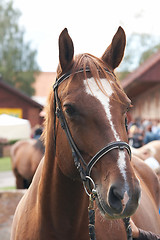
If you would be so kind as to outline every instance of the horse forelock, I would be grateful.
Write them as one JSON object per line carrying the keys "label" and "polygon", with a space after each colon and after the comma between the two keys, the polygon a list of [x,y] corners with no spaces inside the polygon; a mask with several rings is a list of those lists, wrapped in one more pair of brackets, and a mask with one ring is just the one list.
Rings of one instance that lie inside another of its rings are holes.
{"label": "horse forelock", "polygon": [[[106,79],[110,85],[113,91],[115,100],[123,103],[120,98],[117,92],[120,92],[121,95],[125,95],[125,94],[116,75],[111,71],[110,67],[99,58],[87,53],[83,53],[85,54],[80,54],[75,56],[74,61],[74,63],[71,70],[70,69],[71,74],[67,80],[66,81],[65,90],[67,90],[72,80],[76,80],[77,72],[81,69],[83,69],[83,78],[82,80],[86,79],[87,81],[88,77],[88,73],[86,72],[86,68],[90,68],[90,74],[93,78],[100,90],[106,95],[108,95],[107,90],[106,92],[101,82],[102,78]],[[57,72],[57,79],[62,75],[63,75],[60,65],[58,65]]]}

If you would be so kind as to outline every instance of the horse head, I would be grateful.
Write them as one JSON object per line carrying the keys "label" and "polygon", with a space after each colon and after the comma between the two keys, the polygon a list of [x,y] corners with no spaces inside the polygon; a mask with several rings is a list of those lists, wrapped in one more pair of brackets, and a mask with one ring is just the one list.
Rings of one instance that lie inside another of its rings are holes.
{"label": "horse head", "polygon": [[[74,48],[72,40],[69,35],[67,29],[63,30],[59,38],[59,65],[57,69],[57,81],[54,87],[54,100],[55,106],[54,110],[55,134],[56,155],[55,160],[64,175],[71,179],[77,181],[81,180],[79,172],[80,172],[84,181],[88,178],[91,186],[93,184],[96,191],[96,198],[97,204],[102,214],[109,218],[123,218],[132,215],[137,208],[140,197],[140,189],[139,182],[133,170],[131,163],[130,149],[127,143],[128,139],[125,123],[126,119],[126,115],[131,103],[121,87],[114,73],[114,69],[117,68],[123,58],[125,46],[125,32],[120,26],[109,46],[101,58],[97,58],[90,54],[81,54],[74,57]],[[72,158],[76,151],[76,157],[79,161],[76,166]],[[87,177],[83,174],[87,172]],[[57,121],[56,114],[59,119]],[[51,108],[53,112],[53,106]]]}

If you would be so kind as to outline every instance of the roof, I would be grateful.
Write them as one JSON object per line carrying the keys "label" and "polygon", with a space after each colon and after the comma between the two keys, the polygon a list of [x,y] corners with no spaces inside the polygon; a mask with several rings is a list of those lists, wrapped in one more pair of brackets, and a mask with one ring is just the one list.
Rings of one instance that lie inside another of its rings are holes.
{"label": "roof", "polygon": [[41,72],[37,74],[35,74],[35,82],[33,84],[34,90],[35,88],[35,93],[33,97],[32,98],[36,101],[44,106],[45,106],[47,98],[52,87],[56,79],[56,73],[54,72]]}
{"label": "roof", "polygon": [[0,80],[0,88],[4,88],[8,91],[18,96],[23,99],[30,104],[35,107],[42,109],[43,107],[42,105],[33,100],[31,99],[33,98],[31,98],[19,90],[12,86],[8,84],[4,81],[1,79]]}
{"label": "roof", "polygon": [[35,75],[35,81],[33,85],[34,89],[35,89],[35,93],[34,96],[39,97],[44,97],[48,96],[49,93],[55,81],[56,77],[56,73],[54,72],[41,72]]}
{"label": "roof", "polygon": [[131,73],[125,78],[121,81],[122,86],[127,94],[130,96],[128,97],[134,97],[139,94],[147,90],[153,86],[158,85],[156,84],[160,83],[160,51],[157,52],[157,53],[153,55],[142,64],[140,65],[141,66]]}

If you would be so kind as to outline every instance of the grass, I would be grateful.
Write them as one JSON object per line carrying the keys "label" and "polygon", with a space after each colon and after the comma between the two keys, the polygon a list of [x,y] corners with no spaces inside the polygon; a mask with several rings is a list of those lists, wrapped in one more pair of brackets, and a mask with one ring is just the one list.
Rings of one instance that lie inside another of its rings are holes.
{"label": "grass", "polygon": [[0,158],[0,172],[8,171],[12,169],[11,166],[11,162],[10,157],[4,157]]}
{"label": "grass", "polygon": [[0,190],[6,191],[7,190],[13,190],[17,188],[14,186],[8,186],[6,187],[1,187]]}

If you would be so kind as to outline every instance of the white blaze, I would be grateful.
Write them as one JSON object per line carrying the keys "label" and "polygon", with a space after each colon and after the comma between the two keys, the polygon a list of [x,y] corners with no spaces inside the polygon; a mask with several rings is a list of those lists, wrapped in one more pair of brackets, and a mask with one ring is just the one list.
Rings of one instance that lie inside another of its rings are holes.
{"label": "white blaze", "polygon": [[[116,141],[120,141],[120,138],[116,130],[112,120],[112,117],[110,109],[110,98],[113,93],[112,87],[106,79],[101,79],[101,83],[105,92],[108,94],[106,95],[104,94],[99,87],[95,81],[93,77],[92,78],[85,80],[84,81],[85,89],[87,93],[95,97],[100,101],[103,106],[105,110],[106,116],[108,120],[112,131]],[[125,156],[125,152],[121,150],[120,152],[119,150],[118,162],[118,166],[122,175],[125,181],[126,179],[126,165]]]}

